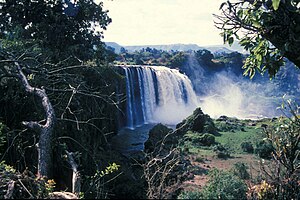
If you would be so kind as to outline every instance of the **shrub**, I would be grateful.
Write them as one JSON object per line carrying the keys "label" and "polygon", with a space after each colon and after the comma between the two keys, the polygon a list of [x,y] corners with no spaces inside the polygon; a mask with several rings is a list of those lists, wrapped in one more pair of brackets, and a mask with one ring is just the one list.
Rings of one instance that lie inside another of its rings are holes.
{"label": "shrub", "polygon": [[250,188],[249,189],[247,193],[248,199],[274,199],[276,198],[275,193],[275,191],[273,187],[265,181],[262,181],[261,183],[254,186]]}
{"label": "shrub", "polygon": [[273,147],[271,143],[267,141],[263,140],[262,140],[260,141],[256,144],[256,146],[255,153],[258,154],[259,157],[266,159],[270,159],[272,157]]}
{"label": "shrub", "polygon": [[228,151],[223,145],[219,144],[218,144],[213,147],[213,151],[217,153],[216,154],[218,158],[222,158],[225,159],[230,157],[230,153]]}
{"label": "shrub", "polygon": [[184,137],[186,141],[190,141],[194,144],[196,145],[207,146],[212,146],[210,145],[215,144],[215,136],[211,134],[207,133],[202,134],[197,132],[189,131],[185,134],[185,136]]}
{"label": "shrub", "polygon": [[51,192],[53,191],[55,183],[53,180],[47,180],[43,178],[37,178],[28,170],[22,174],[18,172],[12,167],[8,165],[3,162],[0,162],[0,199],[43,199],[48,198]]}
{"label": "shrub", "polygon": [[243,180],[242,180],[231,172],[229,171],[225,171],[214,169],[209,172],[209,180],[201,192],[204,199],[246,199],[247,186],[244,182]]}
{"label": "shrub", "polygon": [[254,151],[253,144],[252,146],[251,142],[242,142],[241,145],[242,150],[245,152],[249,153],[253,153]]}
{"label": "shrub", "polygon": [[235,163],[233,168],[232,170],[234,174],[235,175],[244,180],[249,179],[250,177],[250,175],[247,170],[250,168],[246,165],[247,164],[240,162],[236,162],[238,163]]}
{"label": "shrub", "polygon": [[194,191],[187,191],[181,192],[179,196],[178,195],[177,199],[203,199],[202,193],[200,191],[196,190]]}
{"label": "shrub", "polygon": [[215,136],[214,136],[211,134],[206,133],[202,135],[200,143],[201,143],[205,146],[210,146],[215,143]]}

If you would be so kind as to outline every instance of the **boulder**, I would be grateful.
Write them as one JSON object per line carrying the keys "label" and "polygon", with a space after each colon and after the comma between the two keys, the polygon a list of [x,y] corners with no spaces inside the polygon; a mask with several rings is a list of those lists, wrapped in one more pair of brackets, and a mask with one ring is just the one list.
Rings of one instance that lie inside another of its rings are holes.
{"label": "boulder", "polygon": [[217,130],[213,121],[210,117],[209,115],[203,113],[201,109],[202,108],[197,108],[193,113],[193,114],[188,117],[178,124],[176,126],[176,130],[177,134],[179,134],[183,135],[188,131],[192,131],[200,133],[209,133],[215,135],[219,134],[218,133]]}
{"label": "boulder", "polygon": [[144,147],[145,152],[153,152],[157,145],[161,142],[163,142],[164,144],[168,143],[166,144],[178,143],[175,141],[173,141],[173,137],[170,136],[171,132],[172,134],[173,129],[169,128],[164,125],[160,123],[156,125],[149,131],[149,137],[147,141],[145,143],[145,149]]}

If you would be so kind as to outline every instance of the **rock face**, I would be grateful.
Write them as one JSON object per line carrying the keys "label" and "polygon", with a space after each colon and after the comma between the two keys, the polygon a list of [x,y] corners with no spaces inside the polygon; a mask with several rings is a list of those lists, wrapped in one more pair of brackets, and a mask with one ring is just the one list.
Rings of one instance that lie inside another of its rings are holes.
{"label": "rock face", "polygon": [[160,123],[153,127],[149,132],[149,137],[147,141],[146,141],[144,145],[145,145],[145,152],[153,152],[155,148],[159,142],[164,142],[164,145],[167,141],[167,143],[172,144],[173,142],[177,143],[175,142],[177,141],[172,141],[172,137],[166,137],[169,133],[170,135],[173,130],[172,129],[165,126]]}
{"label": "rock face", "polygon": [[188,131],[192,131],[200,133],[209,133],[214,135],[218,135],[217,129],[216,128],[212,120],[209,115],[203,113],[201,109],[202,108],[197,108],[193,113],[192,115],[185,119],[180,123],[176,125],[176,132],[183,135],[184,134]]}
{"label": "rock face", "polygon": [[[164,149],[169,150],[171,146],[176,146],[181,138],[189,132],[197,133],[200,136],[205,134],[205,136],[215,135],[215,136],[219,134],[212,119],[211,119],[209,115],[203,113],[201,108],[197,108],[193,113],[193,114],[188,117],[178,124],[176,125],[176,129],[175,131],[161,124],[158,124],[152,128],[149,132],[149,137],[145,144],[145,152],[152,152],[156,149],[158,144],[163,142]],[[205,143],[207,143],[206,140],[212,137],[202,137],[200,138]],[[214,141],[208,141],[208,143],[214,143]]]}

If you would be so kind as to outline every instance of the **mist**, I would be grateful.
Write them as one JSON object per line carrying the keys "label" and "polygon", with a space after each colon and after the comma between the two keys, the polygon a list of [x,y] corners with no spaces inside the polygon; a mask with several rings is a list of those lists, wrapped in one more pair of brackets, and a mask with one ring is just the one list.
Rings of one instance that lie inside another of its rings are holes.
{"label": "mist", "polygon": [[265,117],[273,117],[279,114],[276,108],[280,103],[280,97],[272,96],[272,92],[276,87],[271,83],[267,83],[263,85],[241,77],[238,77],[229,72],[223,72],[225,71],[219,73],[212,76],[209,82],[209,89],[207,93],[201,96],[199,96],[200,106],[204,112],[208,114],[213,118],[217,118],[223,115],[231,117],[236,117],[242,119],[257,119]]}
{"label": "mist", "polygon": [[201,104],[188,105],[184,104],[172,103],[168,103],[168,104],[161,106],[157,107],[154,113],[154,122],[158,123],[162,123],[168,125],[175,125],[179,123],[193,113],[193,111]]}
{"label": "mist", "polygon": [[277,108],[282,102],[282,97],[285,93],[285,87],[280,86],[282,81],[281,79],[280,84],[274,80],[270,80],[266,72],[264,76],[257,74],[254,79],[242,76],[242,72],[234,73],[233,68],[237,69],[243,66],[235,66],[230,64],[224,69],[220,71],[214,71],[209,68],[209,66],[201,65],[195,58],[193,53],[189,55],[188,61],[183,68],[184,73],[186,73],[191,80],[197,95],[198,95],[199,105],[204,113],[208,114],[213,118],[217,118],[223,115],[244,119],[256,119],[268,117],[269,118],[278,116],[282,114]]}

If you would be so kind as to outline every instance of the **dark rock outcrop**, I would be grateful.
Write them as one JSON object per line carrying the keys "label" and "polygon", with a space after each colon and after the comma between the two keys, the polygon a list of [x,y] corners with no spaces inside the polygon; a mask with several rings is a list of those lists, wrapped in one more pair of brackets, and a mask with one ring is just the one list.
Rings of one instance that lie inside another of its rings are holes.
{"label": "dark rock outcrop", "polygon": [[174,137],[170,136],[169,136],[172,132],[173,131],[172,129],[167,127],[160,123],[155,126],[149,131],[149,137],[147,141],[145,143],[145,152],[153,152],[156,147],[158,143],[163,142],[165,146],[166,145],[171,145],[175,143],[176,145],[177,141],[174,140]]}
{"label": "dark rock outcrop", "polygon": [[177,134],[183,135],[188,131],[192,131],[200,133],[209,133],[214,135],[218,135],[218,133],[213,121],[210,117],[209,115],[203,113],[201,109],[202,108],[197,108],[193,113],[192,115],[185,119],[183,121],[176,125],[176,130]]}

